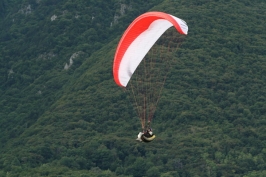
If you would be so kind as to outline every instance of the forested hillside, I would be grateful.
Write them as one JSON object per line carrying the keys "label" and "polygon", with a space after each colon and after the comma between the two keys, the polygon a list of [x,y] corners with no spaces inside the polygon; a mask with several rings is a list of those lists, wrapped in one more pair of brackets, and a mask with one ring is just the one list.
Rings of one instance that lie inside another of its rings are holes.
{"label": "forested hillside", "polygon": [[[266,49],[266,3],[262,0],[218,0],[214,1],[202,0],[154,0],[150,1],[132,0],[64,0],[60,1],[52,0],[2,0],[0,4],[0,129],[0,176],[81,176],[123,176],[146,177],[187,176],[237,176],[241,177],[266,176]],[[149,144],[136,142],[136,135],[142,129],[137,115],[123,90],[114,83],[112,73],[113,58],[118,41],[126,28],[136,17],[147,11],[160,11],[172,14],[183,19],[187,22],[189,30],[185,40],[175,55],[176,61],[168,77],[152,124],[156,139]]]}

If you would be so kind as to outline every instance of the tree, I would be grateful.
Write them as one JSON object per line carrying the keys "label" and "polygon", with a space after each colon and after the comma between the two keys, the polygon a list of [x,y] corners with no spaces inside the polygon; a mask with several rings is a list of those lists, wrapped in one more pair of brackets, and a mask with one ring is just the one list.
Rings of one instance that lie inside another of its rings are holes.
{"label": "tree", "polygon": [[158,167],[154,166],[150,168],[146,171],[146,176],[149,177],[159,177],[160,176],[160,172]]}

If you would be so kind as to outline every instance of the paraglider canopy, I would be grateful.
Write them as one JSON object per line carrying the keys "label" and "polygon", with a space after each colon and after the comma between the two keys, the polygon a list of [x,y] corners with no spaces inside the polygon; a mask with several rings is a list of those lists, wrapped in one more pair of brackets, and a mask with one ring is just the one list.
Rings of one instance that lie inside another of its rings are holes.
{"label": "paraglider canopy", "polygon": [[188,27],[185,21],[172,15],[161,12],[148,12],[141,15],[133,21],[124,33],[118,45],[115,55],[113,67],[113,71],[114,79],[117,85],[124,87],[126,87],[132,75],[141,61],[150,49],[154,44],[166,30],[172,26],[174,26],[179,33],[186,35],[188,31]]}

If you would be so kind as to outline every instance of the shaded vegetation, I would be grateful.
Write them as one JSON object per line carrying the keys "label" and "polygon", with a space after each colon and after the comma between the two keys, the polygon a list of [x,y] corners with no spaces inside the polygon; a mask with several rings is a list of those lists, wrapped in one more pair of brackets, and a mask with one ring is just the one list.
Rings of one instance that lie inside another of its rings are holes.
{"label": "shaded vegetation", "polygon": [[[86,0],[70,1],[39,0],[9,1],[4,0],[0,2],[0,125],[0,176],[135,176],[163,176],[237,176],[241,177],[266,176],[266,126],[266,55],[265,51],[266,39],[266,16],[265,11],[266,5],[263,0],[236,0],[232,1],[220,0],[213,1],[201,0],[194,1],[190,0],[155,0],[147,2],[139,0],[127,0],[93,1]],[[157,138],[150,144],[138,143],[134,140],[141,127],[138,118],[124,92],[114,84],[112,77],[112,61],[117,43],[123,32],[132,20],[146,11],[163,11],[184,19],[189,27],[189,33],[176,55],[176,63],[170,73],[153,120],[153,128]]]}

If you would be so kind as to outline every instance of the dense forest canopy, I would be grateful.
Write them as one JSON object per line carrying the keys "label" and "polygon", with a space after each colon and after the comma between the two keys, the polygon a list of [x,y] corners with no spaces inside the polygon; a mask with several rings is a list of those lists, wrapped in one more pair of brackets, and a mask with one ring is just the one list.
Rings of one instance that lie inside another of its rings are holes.
{"label": "dense forest canopy", "polygon": [[[266,176],[266,83],[266,32],[266,3],[262,0],[218,0],[214,1],[200,0],[153,0],[148,2],[139,0],[75,0],[22,0],[1,0],[0,5],[0,165],[0,176],[132,176],[136,177],[147,176],[218,176],[237,176],[241,177]],[[135,138],[141,127],[139,120],[125,92],[114,83],[112,73],[113,58],[118,41],[129,24],[138,16],[146,11],[160,11],[172,14],[185,20],[189,28],[188,35],[174,56],[176,60],[167,78],[159,104],[156,110],[152,125],[157,137],[151,144],[135,142]]]}

